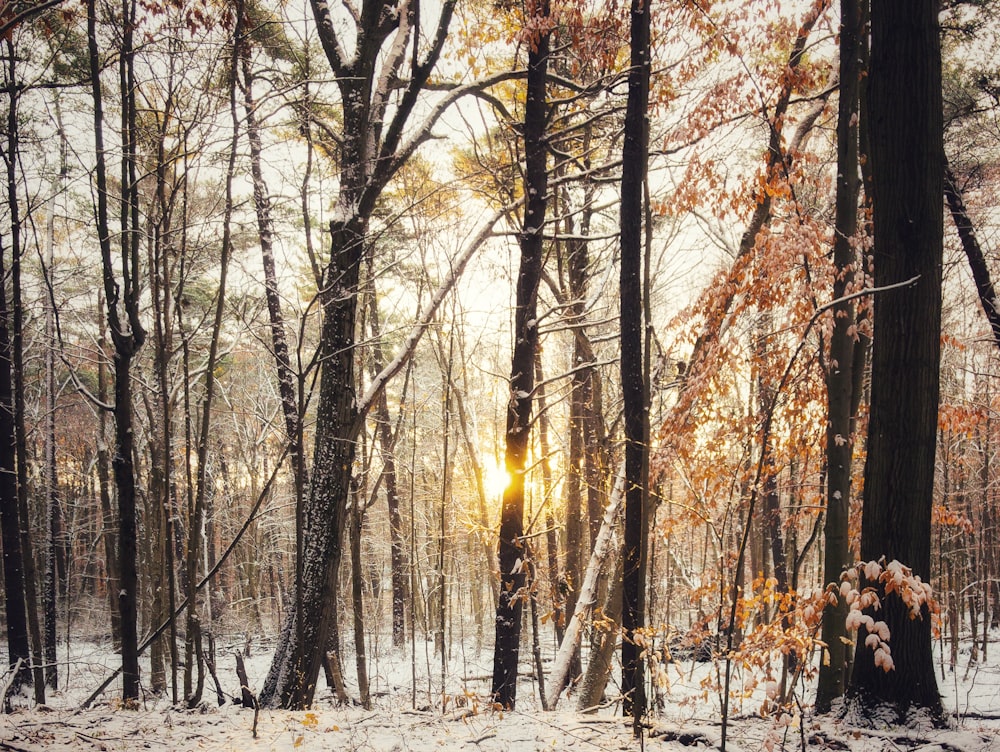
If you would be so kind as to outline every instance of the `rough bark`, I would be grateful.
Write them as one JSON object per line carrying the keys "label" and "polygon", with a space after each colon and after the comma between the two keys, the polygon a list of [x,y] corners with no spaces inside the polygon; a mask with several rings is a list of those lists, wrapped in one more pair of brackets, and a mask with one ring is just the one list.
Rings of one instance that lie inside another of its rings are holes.
{"label": "rough bark", "polygon": [[358,278],[362,251],[362,231],[357,220],[343,227],[331,222],[334,257],[328,285],[322,297],[323,313],[320,358],[321,366],[311,483],[303,507],[300,594],[285,620],[293,626],[284,636],[261,693],[261,704],[297,708],[307,707],[311,703],[332,619],[337,612],[329,597],[332,576],[338,570],[342,552],[342,535],[350,489],[351,468],[355,457],[354,427],[356,418],[354,366],[354,336]]}
{"label": "rough bark", "polygon": [[[939,386],[943,209],[943,161],[940,35],[937,0],[877,0],[871,7],[871,54],[868,103],[874,234],[874,275],[876,287],[917,278],[915,284],[876,295],[874,302],[871,405],[865,478],[861,554],[863,560],[899,560],[925,581],[930,580],[930,540]],[[913,619],[897,594],[886,595],[876,618],[887,622],[895,668],[887,672],[874,663],[874,651],[865,645],[866,629],[859,630],[850,692],[862,710],[884,704],[894,707],[901,717],[916,706],[940,716],[941,707],[931,655],[931,619],[925,608],[920,618]]]}

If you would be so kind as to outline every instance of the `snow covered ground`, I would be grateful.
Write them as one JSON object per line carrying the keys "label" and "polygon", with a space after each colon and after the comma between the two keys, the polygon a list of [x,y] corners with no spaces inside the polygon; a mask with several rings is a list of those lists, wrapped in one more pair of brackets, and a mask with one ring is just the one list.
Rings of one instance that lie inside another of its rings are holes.
{"label": "snow covered ground", "polygon": [[[178,710],[163,699],[149,698],[138,711],[122,710],[116,701],[116,685],[90,709],[80,711],[79,704],[100,682],[117,660],[107,647],[76,642],[61,658],[65,691],[51,694],[46,708],[33,707],[25,697],[15,698],[15,712],[0,716],[0,751],[81,750],[226,751],[241,752],[310,750],[420,752],[450,750],[528,752],[546,750],[592,751],[654,749],[667,751],[716,748],[722,735],[717,695],[704,695],[700,681],[712,670],[709,664],[674,663],[668,669],[669,689],[641,741],[634,738],[617,705],[588,716],[574,711],[572,697],[553,712],[540,711],[535,682],[528,676],[521,682],[517,712],[499,713],[485,706],[491,653],[469,649],[451,655],[447,664],[448,702],[442,712],[440,693],[440,661],[418,644],[417,691],[413,691],[411,656],[407,649],[369,660],[374,708],[333,707],[330,694],[324,689],[313,710],[304,712],[261,710],[258,714],[230,703],[217,707],[210,677],[206,682],[205,702],[199,710]],[[922,752],[1000,752],[1000,654],[999,643],[989,661],[966,672],[966,664],[938,679],[952,723],[947,730],[914,723],[910,728],[861,729],[840,721],[814,718],[809,711],[812,689],[801,699],[806,712],[780,718],[760,718],[760,692],[751,693],[735,706],[728,730],[727,750],[737,751],[826,749],[868,752],[915,750]],[[243,647],[236,637],[231,644],[219,643],[219,678],[226,693],[239,694],[233,652]],[[270,652],[257,646],[247,662],[251,685],[258,688],[267,669]],[[353,659],[345,656],[345,677],[353,677]]]}

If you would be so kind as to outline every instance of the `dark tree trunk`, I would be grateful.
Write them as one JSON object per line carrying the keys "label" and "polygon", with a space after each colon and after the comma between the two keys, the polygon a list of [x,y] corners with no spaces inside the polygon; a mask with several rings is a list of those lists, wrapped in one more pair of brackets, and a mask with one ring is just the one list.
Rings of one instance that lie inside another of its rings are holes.
{"label": "dark tree trunk", "polygon": [[[390,572],[391,582],[392,632],[393,646],[398,647],[405,645],[405,607],[407,591],[406,563],[403,548],[402,522],[395,459],[395,436],[392,429],[387,397],[384,389],[379,395],[375,409],[379,447],[383,463],[382,478],[385,487],[390,529]],[[369,322],[373,342],[372,364],[373,376],[382,370],[385,365],[381,341],[380,320],[376,295],[373,290],[369,298]]]}
{"label": "dark tree trunk", "polygon": [[255,79],[250,59],[251,47],[251,35],[254,29],[250,29],[240,46],[244,101],[246,116],[245,122],[251,159],[251,172],[254,189],[253,193],[265,280],[264,284],[273,351],[286,433],[291,448],[289,453],[295,482],[296,498],[301,501],[308,485],[308,475],[305,463],[302,428],[296,383],[290,357],[281,305],[273,247],[274,230],[271,215],[271,200],[261,165],[262,148],[253,89]]}
{"label": "dark tree trunk", "polygon": [[15,475],[15,493],[19,526],[19,544],[23,577],[24,600],[32,658],[32,666],[35,702],[41,704],[45,702],[45,687],[43,665],[43,643],[38,611],[38,578],[33,549],[28,502],[28,485],[23,356],[23,306],[21,296],[21,224],[17,174],[17,156],[19,148],[19,124],[15,49],[8,38],[5,45],[8,53],[6,76],[11,94],[7,120],[6,169],[8,206],[11,216],[11,257],[10,278],[12,298],[9,312],[10,318],[5,324],[9,329],[8,365],[11,376],[13,466]]}
{"label": "dark tree trunk", "polygon": [[[868,81],[874,229],[874,271],[876,287],[917,279],[912,285],[878,294],[874,301],[871,407],[865,477],[861,555],[863,560],[898,560],[927,582],[930,578],[930,540],[939,384],[943,210],[943,172],[941,66],[937,0],[874,0],[871,10],[871,61]],[[866,629],[860,628],[850,690],[864,710],[882,704],[893,706],[902,717],[912,707],[925,708],[938,715],[942,712],[931,654],[931,618],[925,607],[915,620],[897,594],[884,595],[882,608],[874,617],[888,624],[894,668],[888,672],[874,663],[874,651],[865,645]]]}
{"label": "dark tree trunk", "polygon": [[944,187],[948,207],[971,269],[981,305],[990,325],[994,343],[1000,348],[1000,311],[996,294],[982,248],[977,237],[974,226],[966,208],[962,192],[950,167],[945,164]]}
{"label": "dark tree trunk", "polygon": [[[102,410],[98,416],[98,444],[96,462],[99,501],[101,512],[101,535],[105,557],[106,584],[113,647],[119,651],[121,646],[121,623],[117,597],[119,577],[115,530],[117,526],[115,511],[112,505],[111,488],[111,462],[108,449],[108,419],[107,412]],[[104,325],[102,321],[98,341],[98,399],[103,405],[108,403],[107,345]],[[99,305],[104,308],[103,295],[99,294]]]}
{"label": "dark tree trunk", "polygon": [[[296,602],[288,616],[261,695],[262,704],[301,708],[311,701],[334,613],[330,598],[341,557],[341,543],[360,418],[371,406],[370,401],[361,408],[356,404],[353,359],[358,274],[368,221],[386,184],[422,142],[431,137],[430,125],[442,114],[438,109],[412,139],[404,141],[407,122],[439,57],[457,0],[443,0],[437,24],[422,60],[418,53],[420,33],[411,57],[406,54],[418,17],[416,1],[396,5],[383,0],[365,3],[361,13],[354,18],[356,47],[348,55],[341,45],[342,30],[337,28],[326,0],[310,0],[319,40],[340,90],[342,111],[340,192],[331,225],[331,257],[320,294],[323,317],[318,354],[320,378],[312,472],[308,494],[297,517]],[[426,326],[408,338],[404,351],[380,377],[378,389],[402,367]]]}
{"label": "dark tree trunk", "polygon": [[[547,116],[546,90],[550,32],[544,31],[533,38],[529,52],[524,124],[525,162],[524,192],[527,197],[520,242],[521,257],[516,289],[516,303],[509,406],[507,411],[505,465],[511,479],[503,495],[498,550],[500,589],[495,621],[496,634],[491,695],[495,703],[507,709],[515,708],[522,611],[525,594],[525,569],[521,561],[525,554],[522,540],[526,462],[529,444],[534,381],[534,361],[538,338],[536,315],[537,296],[542,267],[543,231],[547,202],[548,179],[544,136]],[[548,0],[542,0],[532,8],[532,17],[544,24],[549,15]]]}
{"label": "dark tree trunk", "polygon": [[637,641],[638,633],[644,625],[645,595],[644,548],[645,532],[645,444],[647,417],[645,407],[643,340],[642,228],[644,187],[647,164],[647,119],[650,67],[649,61],[650,19],[649,3],[644,0],[631,0],[631,67],[629,73],[622,170],[620,303],[621,309],[621,371],[624,406],[625,456],[625,518],[623,542],[622,691],[624,697],[623,712],[633,717],[637,736],[646,705],[644,689],[642,649]]}
{"label": "dark tree trunk", "polygon": [[[94,112],[96,163],[97,228],[102,258],[103,285],[109,326],[114,350],[114,416],[116,432],[113,471],[118,494],[119,566],[118,598],[122,637],[123,698],[127,704],[137,702],[139,695],[139,678],[137,620],[138,602],[136,495],[130,371],[131,360],[143,344],[145,333],[139,321],[138,247],[139,235],[137,180],[135,164],[136,134],[136,115],[132,41],[135,15],[135,2],[123,1],[124,32],[119,66],[120,84],[123,96],[122,119],[123,154],[121,173],[121,264],[122,284],[115,277],[115,265],[112,260],[108,205],[109,187],[103,138],[103,109],[100,76],[101,65],[97,37],[96,2],[88,0],[88,44]],[[120,306],[124,307],[127,323],[122,321]]]}
{"label": "dark tree trunk", "polygon": [[332,578],[338,570],[342,552],[342,535],[350,489],[351,470],[355,456],[356,417],[354,363],[354,351],[358,277],[363,246],[363,228],[357,217],[346,223],[331,222],[333,260],[322,296],[323,316],[320,357],[321,366],[312,477],[302,514],[301,574],[296,602],[286,619],[292,626],[286,631],[261,693],[261,704],[297,708],[308,706],[312,700],[332,620],[336,617],[336,608],[331,598]]}
{"label": "dark tree trunk", "polygon": [[[17,466],[17,440],[14,395],[15,356],[10,334],[12,312],[8,309],[6,287],[4,283],[0,288],[0,528],[2,532],[6,629],[10,666],[15,665],[20,658],[23,662],[11,685],[11,690],[15,691],[32,680],[26,586],[26,555],[30,557],[30,549],[24,551],[22,545],[22,531],[27,534],[30,521],[20,513],[16,470]],[[5,75],[9,98],[7,118],[7,140],[3,146],[6,175],[7,200],[10,213],[12,246],[12,264],[16,262],[20,252],[20,209],[18,201],[16,172],[18,144],[18,92],[16,84],[16,59],[13,45],[8,38],[5,45],[7,55]],[[0,245],[0,280],[6,280],[4,249]],[[2,697],[0,703],[5,704],[7,698]]]}
{"label": "dark tree trunk", "polygon": [[[852,426],[854,397],[854,355],[856,338],[850,331],[856,324],[853,302],[846,301],[833,306],[834,319],[826,377],[828,412],[826,455],[827,469],[827,503],[824,533],[824,582],[838,584],[842,574],[850,564],[848,528],[853,444]],[[853,243],[858,227],[858,199],[860,187],[858,145],[859,93],[862,73],[860,48],[863,43],[863,0],[842,0],[840,39],[840,95],[837,132],[838,143],[834,255],[835,279],[832,293],[835,300],[843,297],[854,279],[857,259]],[[842,597],[834,604],[826,604],[823,615],[822,637],[828,657],[821,661],[816,704],[819,712],[828,712],[833,700],[843,695],[846,686],[848,661],[846,622],[848,605]]]}
{"label": "dark tree trunk", "polygon": [[[25,594],[24,571],[21,541],[21,525],[17,494],[12,372],[12,357],[8,325],[8,311],[5,285],[0,285],[0,528],[2,536],[6,630],[9,664],[13,667],[19,660],[23,662],[11,686],[11,691],[15,692],[22,686],[31,682],[31,660]],[[0,279],[5,277],[3,251],[0,247]],[[7,698],[0,698],[0,703],[5,703]]]}

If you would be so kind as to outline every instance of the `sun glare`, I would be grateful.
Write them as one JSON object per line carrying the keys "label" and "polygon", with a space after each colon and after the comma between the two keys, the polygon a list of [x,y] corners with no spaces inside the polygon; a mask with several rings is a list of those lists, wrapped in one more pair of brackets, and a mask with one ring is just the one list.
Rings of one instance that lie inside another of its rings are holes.
{"label": "sun glare", "polygon": [[510,477],[505,468],[501,465],[490,462],[485,466],[484,477],[484,482],[487,493],[491,499],[496,499],[501,498],[510,481]]}

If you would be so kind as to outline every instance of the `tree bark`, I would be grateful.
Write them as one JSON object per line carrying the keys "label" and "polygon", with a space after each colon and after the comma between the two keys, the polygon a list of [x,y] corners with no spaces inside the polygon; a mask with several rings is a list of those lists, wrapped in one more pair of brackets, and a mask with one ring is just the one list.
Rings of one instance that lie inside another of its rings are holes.
{"label": "tree bark", "polygon": [[[827,472],[827,494],[823,577],[825,584],[839,584],[841,576],[850,564],[848,525],[853,447],[852,427],[854,396],[854,356],[856,337],[851,331],[856,325],[853,301],[846,301],[833,306],[833,328],[826,376],[828,415],[826,452]],[[853,283],[857,258],[853,244],[858,228],[858,200],[860,188],[858,144],[859,92],[863,73],[860,50],[864,42],[863,0],[842,0],[840,36],[840,94],[837,130],[837,181],[836,185],[833,300],[842,298]],[[822,636],[826,653],[820,665],[816,704],[818,712],[828,712],[833,700],[843,695],[847,680],[848,650],[846,623],[848,605],[842,597],[825,606],[823,616]]]}
{"label": "tree bark", "polygon": [[522,540],[525,479],[534,386],[534,361],[538,338],[536,314],[537,296],[542,267],[543,233],[547,201],[548,181],[544,135],[548,108],[546,94],[550,31],[545,28],[549,17],[548,0],[542,0],[530,7],[530,17],[539,23],[541,29],[531,41],[528,58],[528,72],[524,122],[525,164],[524,191],[527,198],[520,241],[521,257],[516,288],[516,302],[509,405],[507,409],[505,463],[510,481],[503,495],[498,550],[500,592],[496,611],[494,660],[491,694],[495,704],[513,710],[516,702],[518,664],[525,579],[524,550]]}
{"label": "tree bark", "polygon": [[946,162],[944,177],[944,189],[948,207],[971,269],[983,310],[990,325],[994,343],[1000,348],[1000,313],[996,294],[982,248],[980,244],[972,221],[964,202],[962,192],[951,169]]}
{"label": "tree bark", "polygon": [[[310,0],[318,36],[342,97],[342,125],[340,190],[331,224],[330,259],[319,295],[323,317],[318,348],[319,388],[311,483],[297,522],[297,575],[295,604],[286,617],[279,644],[261,694],[261,704],[301,708],[311,703],[334,612],[330,598],[341,557],[341,543],[360,418],[364,416],[388,380],[400,370],[428,324],[423,320],[409,336],[401,354],[377,377],[361,405],[355,399],[354,358],[357,284],[368,221],[387,182],[430,134],[430,129],[445,107],[436,107],[416,136],[404,142],[404,130],[418,98],[438,60],[456,1],[444,0],[437,26],[423,61],[414,50],[410,70],[404,70],[405,54],[417,16],[415,3],[392,4],[384,0],[364,3],[361,14],[355,17],[355,47],[348,56],[341,44],[342,28],[335,24],[327,0]],[[389,117],[390,97],[399,95]],[[432,316],[441,299],[431,303]],[[467,258],[455,264],[458,270]]]}
{"label": "tree bark", "polygon": [[547,709],[554,710],[561,694],[568,682],[572,659],[579,646],[583,629],[589,621],[597,596],[598,577],[602,568],[612,552],[612,534],[625,497],[624,485],[625,479],[623,467],[617,479],[606,509],[592,552],[572,617],[568,621],[565,634],[554,661],[548,684]]}
{"label": "tree bark", "polygon": [[[6,631],[9,666],[19,665],[18,672],[7,689],[13,693],[31,682],[31,656],[25,595],[24,566],[21,539],[22,526],[19,513],[17,493],[12,371],[12,357],[8,325],[9,314],[5,286],[0,285],[0,527],[2,538]],[[0,247],[0,279],[5,277],[3,251]],[[0,697],[0,704],[6,704],[7,697]]]}
{"label": "tree bark", "polygon": [[628,78],[628,96],[625,125],[621,193],[621,266],[620,273],[621,339],[621,374],[624,405],[625,479],[625,524],[623,544],[623,605],[622,674],[623,712],[634,719],[633,730],[639,736],[641,720],[646,708],[641,633],[644,626],[645,596],[645,574],[643,564],[646,534],[645,491],[648,479],[644,477],[647,417],[644,380],[642,256],[643,194],[648,158],[648,127],[647,120],[650,67],[650,9],[647,0],[631,0],[631,66]]}
{"label": "tree bark", "polygon": [[107,317],[114,350],[114,395],[115,451],[112,465],[118,496],[119,606],[122,636],[123,699],[127,705],[137,702],[139,695],[138,624],[137,524],[131,377],[131,362],[146,338],[139,319],[138,245],[139,231],[136,164],[136,117],[133,34],[135,13],[135,2],[123,0],[124,31],[119,66],[120,87],[123,95],[122,120],[123,156],[121,162],[121,285],[116,278],[112,257],[108,207],[109,186],[106,171],[106,157],[103,139],[103,107],[100,77],[101,67],[96,28],[96,2],[88,0],[88,45],[94,113],[96,160],[97,229],[102,257],[103,283]]}
{"label": "tree bark", "polygon": [[[872,173],[875,285],[882,286],[916,278],[915,284],[878,295],[874,302],[871,406],[865,474],[861,552],[862,560],[898,560],[927,582],[930,578],[930,541],[939,387],[943,210],[943,161],[940,33],[937,0],[876,0],[871,7],[871,56],[868,99]],[[850,694],[860,700],[858,707],[866,710],[882,704],[893,706],[901,718],[915,706],[940,716],[942,711],[932,660],[930,615],[924,607],[920,618],[913,619],[898,594],[883,594],[881,609],[875,617],[888,624],[895,667],[889,672],[874,664],[874,651],[865,644],[866,628],[859,630]]]}

